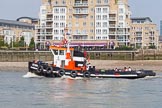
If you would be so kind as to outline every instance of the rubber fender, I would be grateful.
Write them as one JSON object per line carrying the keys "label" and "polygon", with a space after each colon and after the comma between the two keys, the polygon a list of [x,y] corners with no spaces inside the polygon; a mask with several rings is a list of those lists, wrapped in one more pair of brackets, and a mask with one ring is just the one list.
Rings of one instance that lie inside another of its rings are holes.
{"label": "rubber fender", "polygon": [[39,73],[39,74],[43,72],[43,66],[39,65],[37,69],[37,73]]}
{"label": "rubber fender", "polygon": [[77,75],[77,71],[71,71],[70,77],[71,76],[73,78],[75,78]]}
{"label": "rubber fender", "polygon": [[65,75],[65,70],[59,70],[59,76],[61,76]]}
{"label": "rubber fender", "polygon": [[53,72],[53,67],[49,66],[50,67],[47,67],[46,73],[48,74],[52,74]]}
{"label": "rubber fender", "polygon": [[90,78],[90,72],[89,71],[85,71],[84,74],[85,79],[86,78]]}

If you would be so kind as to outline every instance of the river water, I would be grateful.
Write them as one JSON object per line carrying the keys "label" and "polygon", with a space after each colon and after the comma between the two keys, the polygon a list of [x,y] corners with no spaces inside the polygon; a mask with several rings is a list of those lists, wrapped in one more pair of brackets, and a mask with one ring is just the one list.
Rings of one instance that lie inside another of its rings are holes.
{"label": "river water", "polygon": [[23,72],[4,72],[0,71],[0,108],[145,108],[161,108],[162,104],[162,73],[156,73],[159,74],[155,77],[147,77],[147,78],[131,80],[127,79],[99,79],[79,80],[75,80],[56,78],[23,78],[22,76],[27,73]]}

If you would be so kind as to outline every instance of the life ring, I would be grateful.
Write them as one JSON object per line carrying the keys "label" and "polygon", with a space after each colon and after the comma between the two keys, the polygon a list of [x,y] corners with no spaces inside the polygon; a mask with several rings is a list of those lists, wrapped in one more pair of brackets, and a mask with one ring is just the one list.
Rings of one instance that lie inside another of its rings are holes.
{"label": "life ring", "polygon": [[39,74],[43,72],[43,66],[39,65],[37,69],[37,73]]}
{"label": "life ring", "polygon": [[75,78],[77,75],[77,71],[71,71],[70,77],[71,76],[73,78]]}
{"label": "life ring", "polygon": [[61,76],[65,75],[65,70],[59,70],[59,75]]}
{"label": "life ring", "polygon": [[84,75],[85,78],[90,78],[90,72],[89,71],[85,71],[83,75]]}
{"label": "life ring", "polygon": [[49,74],[53,74],[53,67],[49,66],[48,68],[47,66],[46,73]]}

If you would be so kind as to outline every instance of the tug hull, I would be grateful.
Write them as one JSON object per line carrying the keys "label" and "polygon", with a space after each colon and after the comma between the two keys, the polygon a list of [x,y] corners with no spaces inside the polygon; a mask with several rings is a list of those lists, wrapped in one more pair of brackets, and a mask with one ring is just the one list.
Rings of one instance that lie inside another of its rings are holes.
{"label": "tug hull", "polygon": [[40,61],[36,63],[32,62],[29,62],[28,67],[29,71],[36,74],[37,75],[47,77],[51,77],[53,78],[58,77],[58,78],[63,76],[63,75],[72,77],[73,78],[79,77],[88,78],[119,78],[132,79],[143,78],[147,76],[154,76],[157,74],[151,70],[137,70],[127,71],[123,71],[119,69],[118,71],[112,70],[95,69],[95,67],[91,68],[90,66],[89,70],[82,72],[83,71],[66,70],[63,69],[58,67],[53,67],[52,64],[50,64],[44,63]]}

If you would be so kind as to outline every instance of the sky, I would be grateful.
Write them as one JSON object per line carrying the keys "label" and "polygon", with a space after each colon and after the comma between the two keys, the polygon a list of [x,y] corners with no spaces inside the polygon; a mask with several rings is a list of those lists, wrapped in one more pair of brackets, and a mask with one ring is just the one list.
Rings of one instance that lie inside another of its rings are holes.
{"label": "sky", "polygon": [[[36,18],[38,18],[39,8],[41,4],[41,0],[1,0],[0,5],[0,19],[4,19],[15,20],[20,17],[25,16]],[[129,1],[129,5],[132,13],[132,17],[150,17],[152,19],[153,23],[157,24],[159,27],[160,20],[162,20],[162,11],[161,13],[162,7],[162,0],[127,0]]]}

